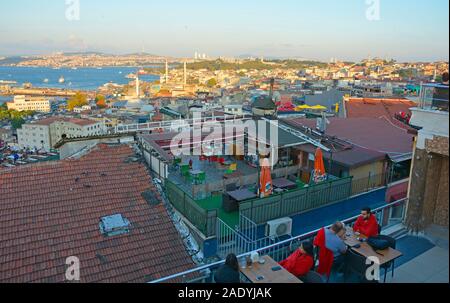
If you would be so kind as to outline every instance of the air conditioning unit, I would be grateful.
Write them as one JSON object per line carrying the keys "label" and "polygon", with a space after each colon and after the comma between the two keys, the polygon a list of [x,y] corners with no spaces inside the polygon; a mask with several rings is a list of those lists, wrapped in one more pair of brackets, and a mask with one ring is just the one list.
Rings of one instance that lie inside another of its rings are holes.
{"label": "air conditioning unit", "polygon": [[266,230],[266,236],[269,237],[274,238],[292,234],[292,230],[293,220],[290,218],[282,218],[276,220],[270,221],[267,223]]}

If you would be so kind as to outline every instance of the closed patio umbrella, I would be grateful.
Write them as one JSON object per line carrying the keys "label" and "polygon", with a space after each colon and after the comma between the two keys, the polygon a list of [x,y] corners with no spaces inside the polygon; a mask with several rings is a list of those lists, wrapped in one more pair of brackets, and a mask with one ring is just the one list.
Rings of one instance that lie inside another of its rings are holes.
{"label": "closed patio umbrella", "polygon": [[261,162],[261,166],[260,187],[260,194],[262,198],[272,195],[273,187],[271,173],[269,160],[265,158]]}
{"label": "closed patio umbrella", "polygon": [[325,164],[324,166],[323,153],[322,151],[319,147],[316,151],[315,156],[314,170],[313,175],[314,179],[314,183],[318,183],[324,181],[326,177]]}

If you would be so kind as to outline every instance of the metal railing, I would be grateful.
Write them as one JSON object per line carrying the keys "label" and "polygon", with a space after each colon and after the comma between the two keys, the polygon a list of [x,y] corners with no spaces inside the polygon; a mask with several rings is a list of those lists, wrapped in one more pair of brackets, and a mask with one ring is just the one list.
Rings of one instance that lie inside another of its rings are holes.
{"label": "metal railing", "polygon": [[[302,244],[300,242],[313,239],[321,229],[317,229],[307,233],[297,236],[259,248],[253,251],[244,253],[238,256],[239,261],[257,251],[261,256],[268,255],[278,262],[279,262],[285,259]],[[226,262],[223,259],[222,261],[200,266],[196,268],[149,282],[150,283],[175,283],[182,281],[185,283],[211,283],[215,271]],[[384,228],[391,226],[391,218],[394,225],[403,222],[405,215],[405,206],[407,202],[407,199],[402,199],[373,210],[373,213],[377,216],[379,224]],[[399,207],[403,207],[400,216],[392,219],[392,210]],[[346,224],[352,226],[359,216],[352,217],[341,221]],[[328,228],[332,226],[330,225],[324,228]],[[263,240],[268,241],[268,239]]]}
{"label": "metal railing", "polygon": [[386,185],[388,183],[387,182],[385,174],[379,174],[373,175],[369,174],[369,176],[364,178],[354,179],[352,181],[352,196],[357,195],[368,192],[372,190],[380,188]]}
{"label": "metal railing", "polygon": [[132,133],[139,132],[160,130],[160,129],[168,131],[179,131],[186,127],[190,127],[198,125],[205,125],[218,123],[226,121],[248,120],[252,117],[244,113],[244,115],[235,116],[229,115],[225,116],[221,116],[205,117],[197,119],[187,119],[185,120],[181,119],[177,120],[177,119],[167,121],[157,122],[142,123],[126,124],[121,124],[116,126],[112,129],[113,133],[117,134],[124,133]]}
{"label": "metal railing", "polygon": [[279,218],[292,216],[310,210],[332,204],[336,202],[345,200],[351,197],[352,181],[352,177],[340,179],[329,181],[280,194],[271,196],[263,199],[254,199],[240,203],[240,213],[257,224],[262,224],[268,221]]}
{"label": "metal railing", "polygon": [[[240,203],[240,216],[248,219],[257,224],[263,224],[271,220],[284,217],[288,217],[321,207],[333,204],[350,198],[353,196],[381,188],[387,184],[384,175],[369,175],[368,177],[355,180],[351,177],[333,180],[276,195],[261,199],[261,198],[250,200]],[[178,185],[168,180],[167,179],[165,187],[167,196],[177,211],[183,216],[207,238],[216,236],[216,226],[218,210],[211,210],[207,211],[198,205],[197,200],[206,198],[205,193],[221,192],[225,191],[225,185],[237,182],[226,183],[226,181],[217,183],[217,187],[213,184],[199,185],[193,186],[194,192],[190,195]],[[285,174],[286,168],[279,169],[280,176]],[[287,168],[289,173],[291,168]],[[201,185],[205,187],[200,189]]]}
{"label": "metal railing", "polygon": [[184,217],[204,235],[207,237],[211,237],[215,235],[216,231],[217,214],[217,210],[206,210],[202,208],[197,204],[195,200],[183,191],[175,184],[168,180],[166,180],[165,187],[166,196],[167,196],[170,202],[179,213]]}

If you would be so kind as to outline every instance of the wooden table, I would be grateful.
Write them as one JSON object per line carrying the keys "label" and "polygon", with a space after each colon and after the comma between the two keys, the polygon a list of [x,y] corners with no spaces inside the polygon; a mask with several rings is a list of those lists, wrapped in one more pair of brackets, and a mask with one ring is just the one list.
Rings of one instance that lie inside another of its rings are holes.
{"label": "wooden table", "polygon": [[283,178],[279,178],[274,180],[273,179],[272,183],[274,187],[282,189],[289,189],[294,188],[298,185],[297,184],[287,179]]}
{"label": "wooden table", "polygon": [[[397,259],[404,255],[399,251],[392,248],[388,248],[384,250],[375,251],[367,242],[362,242],[357,239],[358,237],[364,240],[368,238],[362,235],[357,236],[350,227],[347,230],[345,242],[353,251],[367,258],[372,257],[378,257],[381,266]],[[357,244],[361,247],[356,248]]]}
{"label": "wooden table", "polygon": [[[303,282],[283,268],[278,271],[273,271],[272,268],[281,266],[269,256],[260,257],[265,260],[264,264],[257,263],[253,264],[250,268],[241,268],[240,271],[250,282],[259,284],[264,283],[288,283],[292,284],[294,283],[299,284],[303,283]],[[262,277],[262,280],[258,280],[258,277]]]}

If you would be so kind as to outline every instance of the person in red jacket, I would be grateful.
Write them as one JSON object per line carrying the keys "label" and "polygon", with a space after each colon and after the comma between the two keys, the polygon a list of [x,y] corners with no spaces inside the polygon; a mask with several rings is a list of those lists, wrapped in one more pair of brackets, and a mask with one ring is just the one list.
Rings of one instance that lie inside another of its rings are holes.
{"label": "person in red jacket", "polygon": [[285,260],[279,263],[280,265],[292,274],[297,277],[302,277],[307,275],[314,265],[314,255],[313,246],[311,242],[304,242],[298,250],[297,250],[290,256]]}
{"label": "person in red jacket", "polygon": [[361,215],[357,220],[353,228],[354,231],[359,233],[369,238],[371,237],[378,236],[379,234],[379,226],[376,217],[372,213],[370,207],[366,207],[361,210]]}

